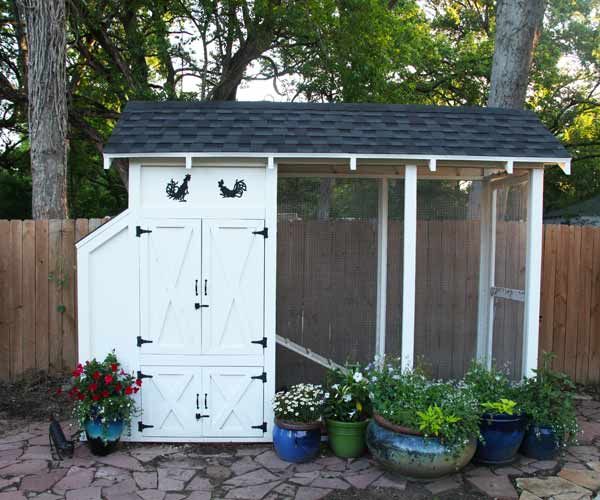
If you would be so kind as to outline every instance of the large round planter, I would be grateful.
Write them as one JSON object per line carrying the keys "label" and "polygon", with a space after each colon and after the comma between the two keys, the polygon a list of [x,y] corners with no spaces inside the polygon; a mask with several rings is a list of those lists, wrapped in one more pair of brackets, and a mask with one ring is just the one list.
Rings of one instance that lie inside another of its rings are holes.
{"label": "large round planter", "polygon": [[282,460],[295,463],[300,463],[310,461],[318,455],[320,447],[321,435],[321,424],[318,422],[310,424],[300,424],[275,420],[273,431],[273,442],[276,453]]}
{"label": "large round planter", "polygon": [[503,414],[497,415],[483,414],[480,426],[480,430],[483,440],[478,442],[474,460],[479,463],[497,465],[508,464],[515,460],[516,455],[523,440],[525,432],[525,419],[523,415],[511,415]]}
{"label": "large round planter", "polygon": [[407,477],[420,480],[438,478],[458,471],[468,464],[474,454],[476,447],[476,439],[474,438],[460,450],[453,450],[442,444],[438,439],[408,434],[399,433],[382,426],[375,421],[371,421],[367,427],[366,440],[368,448],[373,456],[384,468]]}
{"label": "large round planter", "polygon": [[327,429],[330,446],[336,456],[343,458],[356,458],[361,456],[364,452],[366,448],[365,435],[365,430],[368,424],[368,420],[357,422],[344,422],[333,420],[327,420]]}
{"label": "large round planter", "polygon": [[537,426],[532,423],[526,431],[520,450],[522,454],[529,458],[540,460],[550,460],[555,458],[559,450],[559,446],[554,432],[551,427],[541,426]]}
{"label": "large round planter", "polygon": [[105,429],[98,419],[86,421],[84,426],[88,445],[92,453],[99,456],[105,456],[114,451],[118,443],[124,429],[123,421],[119,420],[109,423]]}

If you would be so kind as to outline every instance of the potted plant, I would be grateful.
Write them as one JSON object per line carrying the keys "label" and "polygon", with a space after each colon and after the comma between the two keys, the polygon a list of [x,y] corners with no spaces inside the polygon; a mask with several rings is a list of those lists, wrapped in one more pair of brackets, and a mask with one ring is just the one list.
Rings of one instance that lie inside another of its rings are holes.
{"label": "potted plant", "polygon": [[368,381],[361,370],[360,365],[348,365],[345,370],[332,370],[328,372],[328,386],[324,396],[324,407],[323,412],[325,417],[330,446],[336,455],[343,458],[355,458],[361,456],[364,452],[366,447],[365,438],[365,430],[368,422],[370,402],[369,400]]}
{"label": "potted plant", "polygon": [[544,353],[541,368],[534,370],[535,375],[525,380],[522,389],[522,404],[527,417],[527,428],[521,448],[521,452],[526,456],[540,460],[548,460],[554,458],[561,447],[566,447],[574,441],[579,430],[573,400],[575,385],[566,374],[554,371],[550,367],[554,354]]}
{"label": "potted plant", "polygon": [[369,387],[373,410],[373,418],[367,427],[366,442],[373,457],[386,468],[406,476],[421,479],[438,477],[458,471],[470,461],[475,451],[479,427],[477,402],[468,389],[452,382],[431,381],[421,371],[402,371],[397,361],[374,364],[369,372]]}
{"label": "potted plant", "polygon": [[306,384],[293,385],[289,390],[278,392],[275,396],[273,407],[275,415],[275,422],[273,432],[273,439],[275,451],[282,460],[298,463],[305,462],[312,459],[318,454],[320,446],[323,397],[323,390],[320,385]]}
{"label": "potted plant", "polygon": [[507,374],[492,367],[488,369],[483,364],[474,361],[465,377],[465,382],[479,402],[479,411],[481,418],[480,435],[474,460],[480,463],[497,465],[510,463],[515,459],[525,433],[525,418],[517,402],[519,393],[518,387],[510,381]]}
{"label": "potted plant", "polygon": [[120,438],[124,429],[129,427],[132,417],[136,412],[136,406],[132,396],[140,390],[142,381],[126,373],[121,367],[114,352],[107,355],[104,361],[100,362],[95,359],[88,361],[83,365],[79,363],[73,373],[73,383],[68,393],[74,401],[74,408],[73,413],[81,428],[85,430],[88,443],[92,452],[98,455],[106,455],[114,449]]}

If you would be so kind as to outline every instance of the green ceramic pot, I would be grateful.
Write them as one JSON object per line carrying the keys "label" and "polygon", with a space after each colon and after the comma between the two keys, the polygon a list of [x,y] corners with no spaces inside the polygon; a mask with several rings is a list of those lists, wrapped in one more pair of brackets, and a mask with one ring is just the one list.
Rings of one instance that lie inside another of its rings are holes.
{"label": "green ceramic pot", "polygon": [[365,430],[368,424],[368,420],[357,422],[344,422],[333,420],[327,420],[327,430],[329,438],[329,444],[336,456],[344,458],[355,458],[359,457],[364,453],[366,448],[365,437]]}
{"label": "green ceramic pot", "polygon": [[426,438],[420,435],[400,433],[382,426],[373,419],[368,426],[366,434],[367,445],[375,460],[385,468],[406,477],[419,480],[438,478],[459,471],[471,460],[475,452],[477,442],[475,437],[461,449],[453,450],[442,444],[437,438]]}

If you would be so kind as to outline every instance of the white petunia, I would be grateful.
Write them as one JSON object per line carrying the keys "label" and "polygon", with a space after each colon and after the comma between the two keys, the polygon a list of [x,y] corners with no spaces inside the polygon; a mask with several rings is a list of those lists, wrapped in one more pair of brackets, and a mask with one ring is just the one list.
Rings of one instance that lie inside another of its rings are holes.
{"label": "white petunia", "polygon": [[363,379],[364,378],[361,372],[355,372],[353,376],[353,378],[356,383],[360,383]]}

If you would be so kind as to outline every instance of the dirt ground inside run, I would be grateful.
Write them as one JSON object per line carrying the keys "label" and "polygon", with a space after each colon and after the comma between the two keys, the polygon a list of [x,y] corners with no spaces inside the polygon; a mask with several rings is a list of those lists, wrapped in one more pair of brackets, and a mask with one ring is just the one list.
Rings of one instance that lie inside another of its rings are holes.
{"label": "dirt ground inside run", "polygon": [[48,437],[48,416],[56,413],[61,419],[66,433],[76,428],[69,427],[69,406],[55,392],[65,379],[39,376],[17,384],[0,384],[0,500],[55,500],[65,498],[69,500],[186,500],[285,500],[332,500],[443,499],[472,500],[489,498],[531,500],[600,500],[600,402],[597,397],[582,396],[577,400],[578,416],[582,431],[577,445],[569,448],[556,461],[534,461],[521,456],[510,466],[499,467],[467,466],[462,472],[434,481],[416,482],[384,472],[369,456],[353,460],[342,460],[332,455],[325,446],[316,461],[304,464],[292,464],[279,460],[270,445],[182,445],[122,443],[117,451],[106,457],[92,456],[85,443],[78,443],[73,459],[54,460],[50,452]]}

